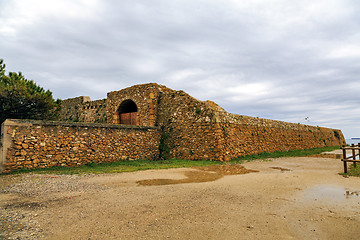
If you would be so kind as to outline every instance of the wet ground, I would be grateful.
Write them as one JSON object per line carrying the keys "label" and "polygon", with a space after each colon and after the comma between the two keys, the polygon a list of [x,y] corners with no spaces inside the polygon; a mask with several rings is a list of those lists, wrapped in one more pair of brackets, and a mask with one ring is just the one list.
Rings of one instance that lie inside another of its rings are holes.
{"label": "wet ground", "polygon": [[320,157],[313,158],[284,158],[261,162],[251,162],[240,165],[231,165],[161,170],[152,170],[128,173],[78,176],[68,176],[28,174],[22,175],[0,176],[0,239],[162,239],[326,239],[360,239],[360,178],[351,177],[345,178],[338,174],[343,171],[340,159]]}
{"label": "wet ground", "polygon": [[246,168],[239,164],[234,164],[230,165],[220,165],[201,167],[193,168],[190,170],[184,171],[183,173],[186,178],[180,179],[151,179],[136,181],[140,185],[146,186],[160,185],[179,184],[190,183],[194,183],[209,182],[217,180],[227,175],[236,175],[245,174],[258,171],[254,170],[250,170]]}
{"label": "wet ground", "polygon": [[308,189],[304,192],[304,198],[311,200],[319,201],[334,202],[341,202],[345,204],[353,204],[351,200],[355,200],[353,201],[356,205],[360,199],[359,197],[359,193],[360,189],[352,190],[350,190],[346,188],[341,186],[327,185],[317,185],[313,187]]}
{"label": "wet ground", "polygon": [[279,170],[283,172],[287,171],[291,171],[291,169],[284,168],[280,167],[270,167],[270,168]]}

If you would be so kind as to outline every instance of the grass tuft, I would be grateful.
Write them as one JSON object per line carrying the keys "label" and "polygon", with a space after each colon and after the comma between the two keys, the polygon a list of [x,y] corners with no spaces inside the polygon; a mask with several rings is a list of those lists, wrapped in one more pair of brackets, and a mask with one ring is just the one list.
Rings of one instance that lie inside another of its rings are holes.
{"label": "grass tuft", "polygon": [[352,163],[350,167],[347,172],[348,173],[340,173],[340,175],[347,176],[351,176],[360,177],[360,165],[357,165],[356,169]]}

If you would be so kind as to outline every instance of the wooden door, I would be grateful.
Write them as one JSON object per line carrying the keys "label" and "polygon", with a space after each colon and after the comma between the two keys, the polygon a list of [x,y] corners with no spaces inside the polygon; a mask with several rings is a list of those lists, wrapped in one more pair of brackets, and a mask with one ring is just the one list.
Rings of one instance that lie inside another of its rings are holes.
{"label": "wooden door", "polygon": [[133,125],[137,125],[137,112],[132,112],[130,113],[121,113],[120,116],[120,124]]}
{"label": "wooden door", "polygon": [[134,112],[130,113],[130,124],[133,125],[137,125],[137,112]]}

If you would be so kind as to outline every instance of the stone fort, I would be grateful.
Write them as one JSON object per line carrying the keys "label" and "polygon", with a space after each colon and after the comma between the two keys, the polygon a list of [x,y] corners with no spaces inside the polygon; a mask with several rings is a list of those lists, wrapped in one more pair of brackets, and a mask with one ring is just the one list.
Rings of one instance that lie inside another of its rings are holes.
{"label": "stone fort", "polygon": [[1,130],[0,169],[3,173],[22,168],[38,168],[56,166],[75,166],[93,162],[100,163],[139,159],[168,159],[177,158],[193,160],[200,159],[206,160],[227,161],[241,156],[265,152],[284,151],[300,149],[308,149],[327,146],[338,146],[345,143],[341,130],[285,122],[246,116],[229,113],[212,101],[200,101],[192,97],[183,91],[177,91],[155,83],[149,83],[130,87],[119,91],[108,92],[106,99],[93,101],[88,97],[82,96],[62,101],[61,122],[7,119],[2,125]]}

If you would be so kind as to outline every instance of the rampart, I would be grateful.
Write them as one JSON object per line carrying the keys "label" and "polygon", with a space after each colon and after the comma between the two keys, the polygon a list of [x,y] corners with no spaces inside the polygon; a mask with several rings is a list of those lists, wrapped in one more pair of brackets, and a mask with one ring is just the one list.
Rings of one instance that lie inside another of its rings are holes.
{"label": "rampart", "polygon": [[26,168],[42,168],[54,166],[77,166],[92,162],[100,163],[107,162],[114,162],[122,160],[147,159],[157,159],[158,155],[158,148],[160,137],[159,129],[152,127],[113,125],[76,123],[50,122],[27,120],[11,120],[7,119],[2,125],[2,130],[0,154],[0,172],[8,172],[15,169]]}
{"label": "rampart", "polygon": [[107,123],[106,107],[107,105],[105,99],[98,100],[94,101],[91,101],[90,97],[86,96],[79,97],[68,99],[62,101],[62,109],[60,113],[60,118],[62,121],[75,122],[100,123]]}
{"label": "rampart", "polygon": [[162,147],[163,155],[167,158],[204,159],[225,161],[245,155],[256,154],[264,152],[286,151],[290,150],[307,149],[329,146],[339,146],[345,143],[341,130],[285,122],[258,118],[228,113],[214,102],[208,101],[200,101],[194,98],[182,91],[175,91],[165,87],[160,86],[159,113],[157,123],[162,129]]}
{"label": "rampart", "polygon": [[212,101],[200,101],[192,97],[183,91],[178,91],[153,83],[133,86],[119,91],[109,92],[106,99],[91,102],[89,97],[78,97],[63,101],[63,108],[61,114],[61,122],[52,122],[7,120],[3,125],[0,156],[4,165],[3,170],[7,171],[24,167],[29,168],[47,167],[56,165],[67,166],[81,165],[90,161],[99,162],[109,162],[132,159],[166,159],[177,158],[193,160],[199,159],[225,161],[242,156],[267,152],[307,149],[328,146],[339,146],[346,143],[341,130],[263,119],[229,113]]}
{"label": "rampart", "polygon": [[150,84],[137,85],[118,91],[114,91],[107,94],[107,122],[113,124],[119,124],[119,109],[122,103],[128,100],[134,102],[137,107],[137,125],[144,126],[155,126],[158,113],[159,84],[150,83]]}

